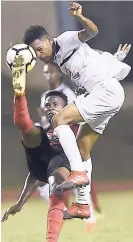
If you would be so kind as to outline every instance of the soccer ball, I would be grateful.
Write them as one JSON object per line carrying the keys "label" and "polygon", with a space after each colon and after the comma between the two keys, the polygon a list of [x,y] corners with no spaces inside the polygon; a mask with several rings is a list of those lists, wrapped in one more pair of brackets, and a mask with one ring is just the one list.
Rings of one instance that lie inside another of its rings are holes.
{"label": "soccer ball", "polygon": [[13,46],[7,51],[6,60],[7,65],[12,71],[12,66],[16,55],[22,55],[24,60],[24,62],[26,66],[26,72],[28,72],[32,70],[36,63],[36,54],[32,47],[28,45],[24,44],[17,44]]}

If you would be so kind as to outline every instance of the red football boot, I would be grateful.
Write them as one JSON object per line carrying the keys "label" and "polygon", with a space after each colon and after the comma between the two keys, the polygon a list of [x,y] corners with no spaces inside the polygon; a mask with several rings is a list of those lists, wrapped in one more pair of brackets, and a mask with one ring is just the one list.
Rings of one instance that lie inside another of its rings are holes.
{"label": "red football boot", "polygon": [[88,185],[89,185],[89,180],[87,175],[85,171],[72,171],[70,174],[70,175],[63,183],[59,184],[56,188],[57,191],[64,191],[74,189],[78,187],[82,187]]}
{"label": "red football boot", "polygon": [[88,205],[84,205],[76,203],[74,203],[65,211],[64,212],[64,216],[63,218],[64,220],[69,219],[77,218],[84,219],[88,219],[90,216],[90,212],[89,207]]}

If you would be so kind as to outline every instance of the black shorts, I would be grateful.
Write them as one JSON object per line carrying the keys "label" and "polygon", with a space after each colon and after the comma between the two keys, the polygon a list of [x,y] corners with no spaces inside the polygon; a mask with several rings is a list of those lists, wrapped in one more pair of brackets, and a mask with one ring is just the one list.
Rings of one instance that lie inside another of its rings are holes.
{"label": "black shorts", "polygon": [[42,136],[41,143],[38,147],[32,148],[28,148],[23,144],[25,151],[26,158],[27,162],[28,168],[31,174],[38,180],[45,182],[47,182],[48,179],[51,174],[52,173],[57,169],[61,167],[65,167],[66,168],[70,171],[70,165],[65,153],[61,152],[58,152],[52,149],[52,148],[50,145],[48,138],[46,134],[43,130],[41,130]]}
{"label": "black shorts", "polygon": [[52,173],[57,169],[61,167],[65,167],[66,168],[70,171],[70,165],[68,160],[65,154],[66,153],[58,153],[54,155],[52,159],[51,157],[49,164],[47,168],[47,179],[51,174]]}

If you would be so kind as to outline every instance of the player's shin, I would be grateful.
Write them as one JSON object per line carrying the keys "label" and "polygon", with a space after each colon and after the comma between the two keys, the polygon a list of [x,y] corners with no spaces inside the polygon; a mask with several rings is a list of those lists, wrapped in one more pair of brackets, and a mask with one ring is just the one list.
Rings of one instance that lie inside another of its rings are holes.
{"label": "player's shin", "polygon": [[46,241],[49,242],[57,242],[58,240],[58,239],[62,225],[63,221],[64,207],[65,207],[64,202],[64,197],[65,196],[61,195],[52,194],[50,197],[48,213],[47,222],[47,230]]}
{"label": "player's shin", "polygon": [[25,95],[19,96],[15,95],[14,98],[14,122],[16,126],[18,126],[19,129],[23,132],[28,132],[31,128],[32,130],[33,124],[33,122],[30,117],[28,109],[27,101]]}
{"label": "player's shin", "polygon": [[68,125],[58,125],[54,130],[59,138],[59,140],[68,159],[70,163],[71,169],[71,174],[67,180],[62,184],[57,187],[57,189],[58,191],[63,190],[67,190],[72,189],[77,187],[82,186],[89,184],[89,181],[87,176],[84,170],[82,162],[82,159],[77,145],[74,133]]}
{"label": "player's shin", "polygon": [[[76,202],[80,204],[89,204],[90,200],[90,196],[87,195],[90,194],[91,190],[91,186],[90,184],[85,187],[77,188],[76,198]],[[91,184],[91,177],[92,169],[92,165],[91,158],[89,159],[88,160],[83,162],[83,166],[86,172],[90,182]]]}
{"label": "player's shin", "polygon": [[55,185],[54,178],[52,175],[49,179],[50,189],[50,193],[51,193],[49,201],[49,206],[47,220],[47,227],[46,242],[57,242],[58,240],[58,239],[62,225],[63,221],[64,210],[65,206],[64,201],[64,194],[59,194],[54,193],[54,189]]}
{"label": "player's shin", "polygon": [[[81,219],[86,218],[88,218],[93,215],[93,208],[91,200],[91,198],[90,194],[91,188],[90,184],[85,187],[77,188],[76,195],[76,203],[69,207],[67,211],[64,212],[64,219],[81,218]],[[88,160],[83,162],[84,168],[86,170],[87,174],[88,177],[91,182],[91,178],[92,166],[91,159]]]}

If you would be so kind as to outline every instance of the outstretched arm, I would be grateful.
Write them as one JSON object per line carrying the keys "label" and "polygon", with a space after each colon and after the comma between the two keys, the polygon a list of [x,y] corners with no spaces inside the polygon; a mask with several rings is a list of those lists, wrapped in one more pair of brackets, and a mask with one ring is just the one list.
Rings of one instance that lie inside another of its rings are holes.
{"label": "outstretched arm", "polygon": [[18,200],[16,204],[9,208],[4,214],[1,221],[3,222],[7,220],[9,215],[14,215],[18,212],[20,212],[23,206],[31,196],[36,189],[36,188],[42,184],[43,183],[37,180],[29,173],[25,181],[25,183],[22,191]]}
{"label": "outstretched arm", "polygon": [[23,189],[17,202],[17,204],[20,205],[18,206],[22,208],[22,207],[31,196],[33,194],[37,187],[43,184],[44,183],[38,180],[32,175],[30,174],[32,173],[29,173],[25,181],[25,183]]}
{"label": "outstretched arm", "polygon": [[[131,48],[131,44],[126,44],[124,45],[120,44],[118,48],[116,53],[114,55],[118,60],[122,62],[126,57],[128,54]],[[101,54],[104,52],[105,51],[103,51],[96,49],[94,50],[98,52]]]}
{"label": "outstretched arm", "polygon": [[79,32],[79,37],[80,41],[84,42],[92,38],[93,37],[95,37],[98,33],[98,29],[96,25],[89,19],[83,16],[82,13],[82,6],[78,3],[74,2],[70,2],[69,10],[71,14],[77,18],[77,19],[82,25],[84,29],[83,30]]}

